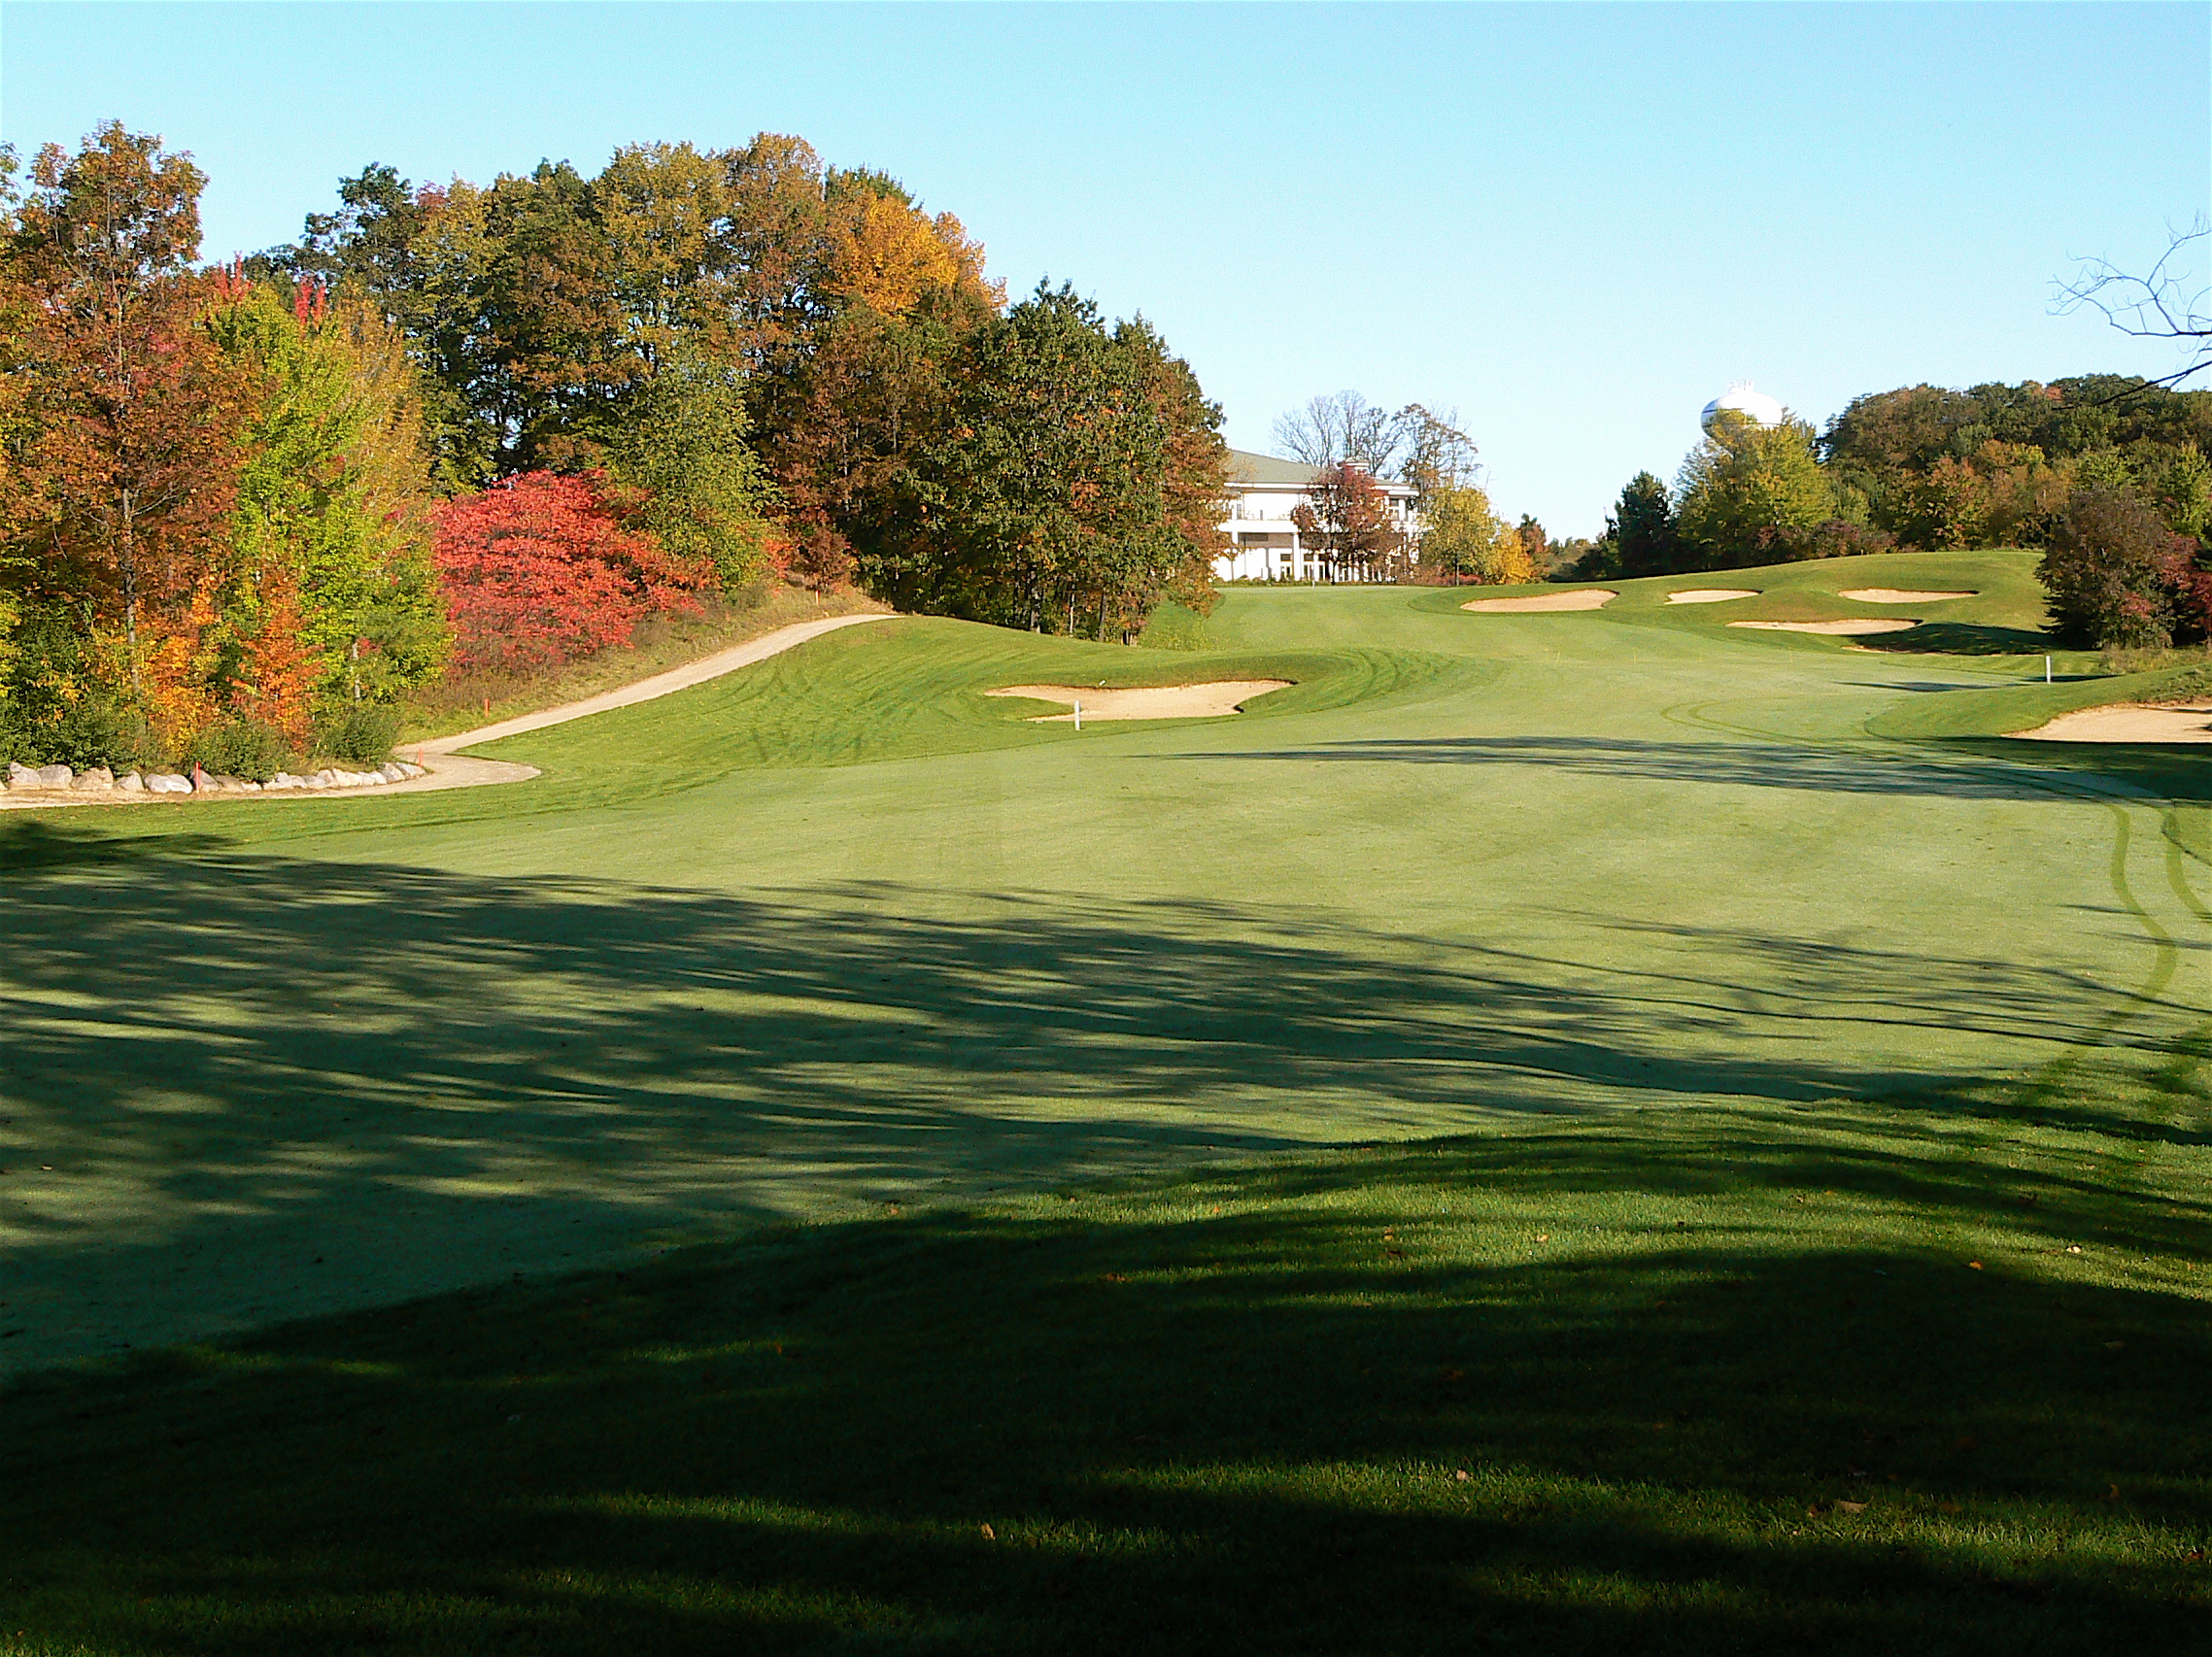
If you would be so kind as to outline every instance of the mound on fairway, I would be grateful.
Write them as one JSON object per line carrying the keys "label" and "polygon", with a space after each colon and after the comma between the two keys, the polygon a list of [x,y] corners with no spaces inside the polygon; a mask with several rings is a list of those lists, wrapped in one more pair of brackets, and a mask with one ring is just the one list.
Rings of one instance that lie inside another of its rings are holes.
{"label": "mound on fairway", "polygon": [[1759,595],[1759,590],[1732,589],[1693,589],[1670,592],[1665,596],[1668,604],[1702,604],[1731,601]]}
{"label": "mound on fairway", "polygon": [[1972,591],[1915,591],[1876,587],[1841,591],[1837,595],[1850,601],[1878,604],[1912,604],[1941,602],[1977,596]]}
{"label": "mound on fairway", "polygon": [[[1291,680],[1265,679],[1121,689],[1058,685],[1020,685],[987,690],[986,695],[1061,702],[1079,707],[1084,718],[1103,722],[1220,717],[1241,712],[1244,703],[1268,693],[1288,688]],[[1037,716],[1032,723],[1073,721],[1075,713]]]}
{"label": "mound on fairway", "polygon": [[1848,618],[1810,622],[1763,621],[1735,621],[1725,624],[1731,627],[1766,630],[1776,630],[1827,635],[1864,635],[1908,630],[1920,625],[1917,619]]}
{"label": "mound on fairway", "polygon": [[2212,743],[2212,705],[2200,700],[2181,705],[2120,704],[2081,710],[2062,715],[2038,727],[2014,733],[2022,738],[2050,741],[2096,743]]}
{"label": "mound on fairway", "polygon": [[1579,590],[1571,592],[1469,601],[1459,607],[1465,611],[1479,613],[1527,613],[1587,611],[1601,608],[1618,594],[1613,590]]}

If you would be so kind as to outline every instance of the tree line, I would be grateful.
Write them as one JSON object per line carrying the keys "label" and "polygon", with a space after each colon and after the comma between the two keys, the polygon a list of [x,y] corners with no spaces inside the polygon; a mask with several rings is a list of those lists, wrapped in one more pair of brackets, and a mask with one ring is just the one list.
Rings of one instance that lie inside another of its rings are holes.
{"label": "tree line", "polygon": [[545,663],[619,641],[637,615],[704,603],[780,575],[820,587],[853,579],[902,607],[1102,638],[1132,632],[1163,594],[1206,602],[1226,464],[1219,416],[1187,366],[1141,318],[1112,322],[1065,283],[1009,304],[956,218],[927,213],[888,175],[828,166],[801,140],[766,134],[735,150],[632,145],[592,178],[553,161],[484,185],[414,183],[379,164],[340,183],[332,210],[308,215],[298,241],[217,268],[199,262],[201,174],[188,157],[111,121],[71,152],[50,144],[24,169],[0,159],[0,743],[13,757],[71,761],[198,756],[239,769],[277,753],[389,743],[388,703],[453,665]]}
{"label": "tree line", "polygon": [[1625,486],[1600,538],[1566,572],[1578,580],[1666,574],[1898,549],[1963,550],[2009,546],[2041,548],[2056,626],[2068,642],[2148,644],[2205,636],[2195,570],[2212,512],[2212,391],[2181,390],[2120,376],[2084,376],[2048,383],[1988,384],[1960,391],[1922,385],[1856,397],[1820,432],[1792,416],[1769,427],[1723,410],[1669,486],[1647,470]]}

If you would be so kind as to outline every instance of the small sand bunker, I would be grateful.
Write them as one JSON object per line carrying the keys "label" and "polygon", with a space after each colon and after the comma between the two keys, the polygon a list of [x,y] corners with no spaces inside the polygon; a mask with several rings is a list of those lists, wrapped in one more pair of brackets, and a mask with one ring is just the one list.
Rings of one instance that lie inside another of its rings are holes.
{"label": "small sand bunker", "polygon": [[1072,706],[1079,703],[1084,721],[1119,721],[1216,717],[1239,713],[1242,704],[1262,694],[1288,687],[1292,682],[1272,679],[1128,689],[1053,685],[1011,686],[988,691],[984,694],[1071,703],[1071,713],[1037,717],[1032,723],[1072,722]]}
{"label": "small sand bunker", "polygon": [[1833,635],[1863,635],[1907,630],[1921,625],[1916,619],[1849,618],[1818,622],[1738,621],[1726,623],[1731,627]]}
{"label": "small sand bunker", "polygon": [[1598,609],[1618,594],[1613,590],[1578,590],[1567,592],[1470,601],[1459,606],[1465,611],[1482,613],[1514,613],[1582,611]]}
{"label": "small sand bunker", "polygon": [[1672,604],[1702,604],[1731,601],[1759,595],[1759,590],[1715,589],[1694,589],[1668,592],[1665,602]]}
{"label": "small sand bunker", "polygon": [[2020,737],[2052,741],[2127,743],[2212,743],[2212,704],[2200,701],[2180,705],[2120,704],[2083,710],[2059,716],[2036,729],[2013,733]]}
{"label": "small sand bunker", "polygon": [[1976,592],[1969,591],[1926,591],[1871,588],[1841,591],[1838,596],[1851,601],[1877,604],[1916,604],[1941,602],[1974,596]]}

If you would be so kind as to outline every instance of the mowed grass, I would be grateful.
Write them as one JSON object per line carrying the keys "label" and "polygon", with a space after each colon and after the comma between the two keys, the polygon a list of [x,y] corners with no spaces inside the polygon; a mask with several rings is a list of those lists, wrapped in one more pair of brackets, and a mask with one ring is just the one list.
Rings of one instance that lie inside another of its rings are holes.
{"label": "mowed grass", "polygon": [[[1436,592],[1235,592],[1183,651],[1124,651],[934,623],[872,624],[679,697],[500,745],[547,778],[465,795],[119,813],[5,825],[0,1333],[0,1651],[1189,1650],[2181,1651],[2212,1611],[2212,1444],[2206,1440],[2206,812],[2125,753],[2067,760],[1989,733],[1884,735],[1909,710],[1992,694],[2057,700],[2034,651],[1944,655],[1724,629],[1721,616],[1655,601],[1679,577],[1581,616],[1468,617]],[[1277,675],[1300,682],[1239,719],[1070,731],[981,690],[1082,675],[1123,683]],[[1939,573],[1912,557],[1745,572],[1744,586],[1977,586],[1975,626],[2033,636],[2018,556]]]}

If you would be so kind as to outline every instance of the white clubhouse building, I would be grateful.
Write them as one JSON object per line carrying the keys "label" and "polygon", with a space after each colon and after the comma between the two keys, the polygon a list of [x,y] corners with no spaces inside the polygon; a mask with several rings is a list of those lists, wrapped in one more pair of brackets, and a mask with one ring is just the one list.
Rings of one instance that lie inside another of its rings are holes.
{"label": "white clubhouse building", "polygon": [[[1214,560],[1216,580],[1357,582],[1378,579],[1380,572],[1331,568],[1304,544],[1290,514],[1309,500],[1309,488],[1319,469],[1303,463],[1232,449],[1225,520],[1218,525],[1231,541],[1231,549]],[[1397,526],[1412,539],[1418,535],[1413,509],[1415,490],[1407,484],[1378,480]]]}

